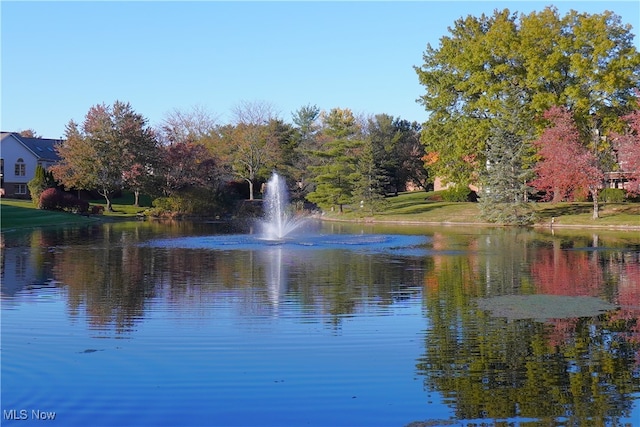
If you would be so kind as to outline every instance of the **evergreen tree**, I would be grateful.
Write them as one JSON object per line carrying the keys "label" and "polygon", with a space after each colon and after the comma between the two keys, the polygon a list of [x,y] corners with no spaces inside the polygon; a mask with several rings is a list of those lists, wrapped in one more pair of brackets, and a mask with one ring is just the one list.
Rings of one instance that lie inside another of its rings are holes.
{"label": "evergreen tree", "polygon": [[323,117],[323,143],[321,149],[314,152],[319,164],[309,168],[313,176],[312,180],[316,185],[316,189],[307,196],[308,200],[317,204],[324,209],[337,207],[343,213],[343,206],[352,202],[355,182],[359,177],[357,170],[358,157],[361,152],[362,141],[358,137],[360,129],[350,109],[335,108]]}
{"label": "evergreen tree", "polygon": [[34,204],[39,205],[41,193],[48,188],[52,188],[56,187],[56,182],[54,178],[52,173],[43,168],[39,163],[36,167],[35,172],[34,178],[28,182],[27,186],[28,186],[31,197]]}
{"label": "evergreen tree", "polygon": [[488,142],[485,155],[486,161],[486,167],[481,175],[482,186],[480,200],[481,211],[484,218],[491,222],[518,225],[530,224],[534,219],[533,209],[528,203],[528,197],[532,190],[528,183],[533,177],[533,172],[527,160],[531,158],[533,151],[531,143],[533,132],[530,121],[524,118],[518,96],[509,96],[505,99],[503,110],[494,122]]}
{"label": "evergreen tree", "polygon": [[372,215],[381,210],[385,203],[385,187],[388,182],[388,178],[380,164],[381,157],[376,158],[375,145],[371,139],[363,140],[362,149],[354,172],[351,176],[354,182],[353,189],[353,198],[355,202],[359,204],[362,210]]}

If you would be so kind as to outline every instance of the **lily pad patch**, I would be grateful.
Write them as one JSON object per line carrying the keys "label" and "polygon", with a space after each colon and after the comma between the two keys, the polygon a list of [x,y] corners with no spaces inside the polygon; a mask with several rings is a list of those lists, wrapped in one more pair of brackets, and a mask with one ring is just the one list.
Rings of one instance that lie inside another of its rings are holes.
{"label": "lily pad patch", "polygon": [[541,321],[546,321],[552,319],[561,319],[585,317],[592,317],[617,308],[617,306],[595,297],[581,296],[565,296],[542,294],[535,295],[507,295],[478,299],[477,304],[480,309],[490,312],[493,317],[504,317],[509,320],[530,319]]}

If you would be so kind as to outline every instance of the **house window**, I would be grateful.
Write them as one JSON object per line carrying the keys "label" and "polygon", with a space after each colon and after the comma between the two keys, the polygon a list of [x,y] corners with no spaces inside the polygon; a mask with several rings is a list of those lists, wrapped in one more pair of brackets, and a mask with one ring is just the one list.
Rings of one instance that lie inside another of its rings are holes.
{"label": "house window", "polygon": [[14,194],[17,195],[26,195],[27,193],[27,185],[25,184],[14,184]]}
{"label": "house window", "polygon": [[22,158],[18,158],[16,163],[15,166],[15,176],[25,176],[26,174],[26,167],[23,159]]}

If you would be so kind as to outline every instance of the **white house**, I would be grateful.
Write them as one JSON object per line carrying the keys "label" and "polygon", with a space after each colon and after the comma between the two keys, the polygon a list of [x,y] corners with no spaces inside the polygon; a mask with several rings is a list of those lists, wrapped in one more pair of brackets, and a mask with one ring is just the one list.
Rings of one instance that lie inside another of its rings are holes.
{"label": "white house", "polygon": [[62,143],[59,139],[28,138],[14,132],[1,132],[1,138],[0,153],[1,157],[0,164],[0,180],[1,188],[0,193],[8,197],[21,198],[29,198],[27,184],[35,175],[35,171],[38,164],[46,169],[60,160],[55,148],[56,144]]}

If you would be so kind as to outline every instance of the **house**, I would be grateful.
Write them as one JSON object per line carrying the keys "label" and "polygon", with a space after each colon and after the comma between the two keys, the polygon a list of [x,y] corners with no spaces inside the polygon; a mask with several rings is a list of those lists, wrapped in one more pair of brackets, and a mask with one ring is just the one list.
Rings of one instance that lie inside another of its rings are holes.
{"label": "house", "polygon": [[54,146],[62,142],[58,139],[28,138],[14,132],[1,132],[0,159],[0,194],[8,197],[19,198],[30,198],[27,184],[35,175],[36,166],[40,165],[46,169],[60,160]]}

